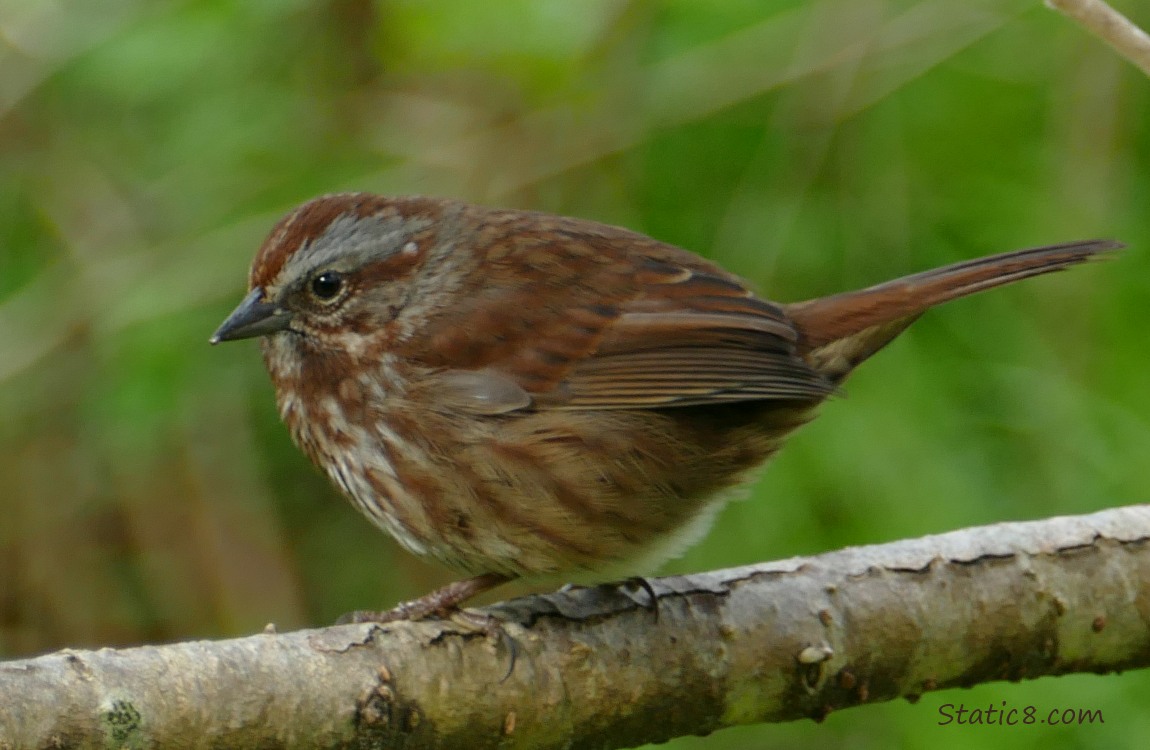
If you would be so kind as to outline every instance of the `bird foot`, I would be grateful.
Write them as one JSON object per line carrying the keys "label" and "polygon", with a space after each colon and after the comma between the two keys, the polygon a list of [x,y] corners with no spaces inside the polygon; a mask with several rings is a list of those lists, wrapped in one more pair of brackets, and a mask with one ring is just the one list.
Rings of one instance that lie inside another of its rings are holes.
{"label": "bird foot", "polygon": [[[337,620],[335,624],[365,623],[363,622],[386,623],[405,620],[414,621],[436,617],[444,620],[465,612],[459,605],[477,595],[506,582],[510,578],[500,574],[488,573],[448,584],[417,599],[401,603],[389,610],[381,611],[359,610],[345,614]],[[490,616],[474,613],[479,617],[490,617]]]}

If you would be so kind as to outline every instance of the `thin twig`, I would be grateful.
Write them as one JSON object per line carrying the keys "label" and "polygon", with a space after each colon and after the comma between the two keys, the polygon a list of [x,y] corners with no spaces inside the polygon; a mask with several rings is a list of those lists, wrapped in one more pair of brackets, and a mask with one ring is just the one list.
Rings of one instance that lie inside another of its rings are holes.
{"label": "thin twig", "polygon": [[1103,0],[1045,0],[1048,6],[1070,17],[1105,41],[1120,54],[1150,76],[1150,36],[1126,17],[1111,7]]}

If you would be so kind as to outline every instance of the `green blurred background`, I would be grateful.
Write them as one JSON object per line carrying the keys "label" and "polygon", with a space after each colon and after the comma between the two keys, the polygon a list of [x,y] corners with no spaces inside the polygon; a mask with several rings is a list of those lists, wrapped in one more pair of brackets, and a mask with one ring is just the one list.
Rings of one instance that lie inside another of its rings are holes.
{"label": "green blurred background", "polygon": [[[779,301],[830,293],[975,255],[1092,236],[1123,238],[1132,248],[1118,259],[950,305],[929,315],[852,379],[848,393],[794,439],[745,501],[730,505],[706,540],[668,568],[673,572],[709,569],[1010,519],[1038,518],[1148,500],[1150,395],[1145,372],[1150,289],[1150,81],[1081,29],[1032,0],[621,2],[411,2],[243,0],[0,0],[0,658],[56,649],[242,635],[273,621],[282,629],[324,624],[349,609],[383,607],[449,580],[447,571],[415,561],[359,517],[288,442],[254,343],[209,348],[206,338],[242,295],[247,264],[274,219],[300,200],[340,189],[451,195],[492,204],[540,209],[626,225],[715,258]],[[1150,739],[1150,673],[996,684],[830,715],[827,722],[741,728],[671,743],[669,748],[874,747],[1144,747]],[[938,727],[940,704],[1102,708],[1105,725],[1080,728]],[[1147,4],[1126,0],[1117,5],[1149,25]]]}

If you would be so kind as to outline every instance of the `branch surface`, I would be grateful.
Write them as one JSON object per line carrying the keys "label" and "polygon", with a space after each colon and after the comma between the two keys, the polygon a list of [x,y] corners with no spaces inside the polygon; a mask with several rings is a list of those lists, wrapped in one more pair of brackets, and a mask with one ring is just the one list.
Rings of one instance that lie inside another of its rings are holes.
{"label": "branch surface", "polygon": [[979,527],[933,536],[691,576],[649,580],[643,585],[597,587],[518,599],[486,609],[505,623],[500,633],[479,630],[467,620],[344,626],[226,640],[92,651],[66,650],[32,659],[0,663],[0,748],[79,747],[217,747],[592,748],[632,746],[739,724],[823,717],[833,710],[957,686],[1076,672],[1106,672],[1150,665],[1150,506],[1127,506],[1090,515]]}

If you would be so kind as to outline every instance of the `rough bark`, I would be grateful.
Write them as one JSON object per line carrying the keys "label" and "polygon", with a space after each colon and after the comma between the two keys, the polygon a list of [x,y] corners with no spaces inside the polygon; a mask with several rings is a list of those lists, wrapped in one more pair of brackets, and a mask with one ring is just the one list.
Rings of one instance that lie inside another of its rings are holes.
{"label": "rough bark", "polygon": [[361,625],[117,650],[66,651],[0,665],[0,748],[79,747],[230,747],[579,748],[624,747],[739,724],[822,717],[833,710],[956,686],[1082,671],[1106,672],[1150,665],[1150,506],[1131,506],[1084,516],[997,525],[717,572],[522,598],[487,609],[504,623],[501,629],[478,630],[470,620]]}

